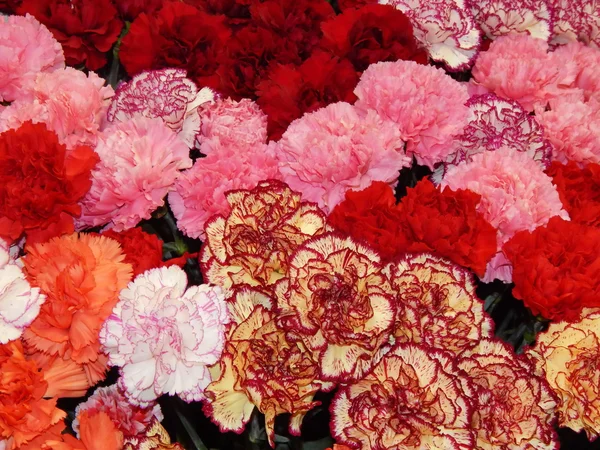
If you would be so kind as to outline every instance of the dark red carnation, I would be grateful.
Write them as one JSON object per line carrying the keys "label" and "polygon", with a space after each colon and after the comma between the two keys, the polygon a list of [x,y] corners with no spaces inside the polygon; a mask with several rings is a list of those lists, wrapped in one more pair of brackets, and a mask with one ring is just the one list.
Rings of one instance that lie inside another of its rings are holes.
{"label": "dark red carnation", "polygon": [[4,12],[5,13],[10,14],[14,13],[21,4],[23,0],[0,0],[0,12]]}
{"label": "dark red carnation", "polygon": [[0,238],[13,242],[25,235],[29,244],[37,242],[43,242],[53,237],[74,231],[73,218],[81,214],[78,202],[87,192],[91,186],[91,171],[99,159],[95,152],[89,147],[81,146],[68,152],[65,146],[59,143],[57,135],[47,129],[45,124],[34,124],[26,121],[19,129],[6,131],[0,134],[0,220]]}
{"label": "dark red carnation", "polygon": [[274,140],[279,139],[290,123],[304,114],[339,101],[354,102],[356,98],[353,92],[359,78],[352,65],[348,60],[338,58],[321,51],[316,51],[313,55],[299,66],[285,65],[277,65],[272,67],[266,79],[259,84],[257,92],[258,98],[257,102],[268,117],[268,131],[269,139]]}
{"label": "dark red carnation", "polygon": [[250,16],[249,6],[252,0],[183,0],[184,2],[210,14],[219,15],[224,15],[228,18],[227,22],[231,25],[243,25],[248,23]]}
{"label": "dark red carnation", "polygon": [[427,64],[427,53],[419,47],[413,35],[413,28],[408,18],[400,11],[390,5],[373,4],[356,9],[348,9],[336,17],[322,23],[323,38],[321,44],[322,48],[331,52],[336,56],[348,58],[353,64],[356,70],[362,72],[371,64],[382,61],[412,60],[422,64]]}
{"label": "dark red carnation", "polygon": [[539,227],[532,232],[524,231],[516,234],[503,246],[503,251],[513,267],[512,277],[514,282],[513,295],[520,300],[535,314],[539,314],[548,319],[574,321],[579,320],[583,307],[600,307],[600,229],[553,217],[546,226]]}
{"label": "dark red carnation", "polygon": [[484,273],[488,262],[496,252],[496,230],[475,210],[481,196],[465,190],[454,191],[447,189],[440,191],[427,179],[421,181],[413,188],[408,188],[406,197],[396,206],[393,190],[386,183],[376,182],[363,191],[347,192],[345,200],[334,208],[328,220],[331,225],[355,238],[365,241],[377,250],[385,261],[390,261],[406,253],[433,253],[473,270],[480,275]]}
{"label": "dark red carnation", "polygon": [[256,99],[257,84],[266,76],[268,66],[271,62],[300,64],[300,60],[297,47],[292,43],[284,40],[273,31],[266,28],[250,25],[237,32],[227,45],[227,58],[220,66],[217,72],[219,79],[218,91],[225,96],[229,96],[237,100],[244,98]]}
{"label": "dark red carnation", "polygon": [[119,12],[123,18],[129,21],[133,21],[136,17],[142,13],[151,14],[158,10],[163,5],[163,0],[113,0]]}
{"label": "dark red carnation", "polygon": [[337,4],[340,11],[345,11],[346,9],[355,8],[359,8],[366,5],[370,4],[374,4],[378,3],[377,0],[338,0]]}
{"label": "dark red carnation", "polygon": [[184,3],[169,2],[153,15],[140,14],[132,24],[128,33],[123,39],[120,51],[120,58],[128,74],[132,76],[144,70],[170,67],[187,69],[189,77],[193,79],[201,86],[218,87],[218,80],[215,73],[232,31],[225,24],[225,17],[210,15]]}
{"label": "dark red carnation", "polygon": [[572,161],[565,165],[554,161],[546,173],[553,178],[553,183],[557,188],[561,201],[571,220],[575,222],[592,226],[600,226],[600,165],[593,163],[588,164],[582,168],[576,163]]}
{"label": "dark red carnation", "polygon": [[73,66],[83,65],[90,70],[98,70],[107,63],[106,54],[117,40],[123,25],[111,0],[24,0],[21,6],[18,10],[19,14],[29,13],[49,28],[63,48],[67,64]]}

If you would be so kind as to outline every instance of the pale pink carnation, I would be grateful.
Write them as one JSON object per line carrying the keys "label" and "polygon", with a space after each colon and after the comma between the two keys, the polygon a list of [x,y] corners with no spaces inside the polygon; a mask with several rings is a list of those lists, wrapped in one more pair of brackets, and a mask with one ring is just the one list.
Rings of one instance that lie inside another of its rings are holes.
{"label": "pale pink carnation", "polygon": [[101,160],[92,172],[92,187],[81,202],[82,212],[77,224],[79,228],[92,227],[109,224],[117,232],[136,226],[141,220],[150,218],[153,211],[164,204],[164,197],[172,190],[181,170],[191,167],[192,163],[187,145],[159,119],[152,119],[138,116],[129,121],[115,124],[99,135],[99,142],[95,149]]}
{"label": "pale pink carnation", "polygon": [[476,82],[501,97],[518,101],[528,112],[538,109],[544,109],[550,99],[559,94],[561,88],[571,85],[574,81],[578,70],[574,62],[565,65],[555,57],[552,53],[548,53],[548,43],[544,40],[534,38],[526,34],[512,34],[500,37],[492,42],[488,50],[480,54],[473,68],[473,77]]}
{"label": "pale pink carnation", "polygon": [[137,75],[130,81],[119,85],[107,112],[107,119],[111,122],[124,122],[138,115],[150,118],[159,118],[183,140],[190,148],[194,147],[196,138],[200,130],[200,122],[199,107],[204,104],[214,102],[215,92],[208,88],[198,89],[195,83],[187,78],[186,71],[182,69],[168,68],[164,69],[144,72]]}
{"label": "pale pink carnation", "polygon": [[583,164],[592,163],[600,163],[600,99],[591,98],[589,102],[567,98],[560,98],[550,102],[551,109],[540,113],[536,116],[538,121],[543,125],[546,138],[553,144],[553,160],[566,163],[570,160]]}
{"label": "pale pink carnation", "polygon": [[243,99],[238,102],[229,98],[221,99],[200,109],[201,129],[198,138],[200,145],[200,151],[204,154],[209,154],[217,146],[247,147],[260,146],[266,142],[267,136],[267,117],[256,103],[248,99]]}
{"label": "pale pink carnation", "polygon": [[72,68],[68,67],[57,71],[39,73],[25,95],[2,111],[0,115],[0,132],[18,128],[24,122],[30,120],[36,123],[45,123],[47,127],[58,135],[59,140],[69,148],[73,148],[80,145],[96,146],[97,136],[105,117],[107,107],[114,92],[110,86],[104,86],[104,80],[93,72],[85,73]]}
{"label": "pale pink carnation", "polygon": [[372,110],[361,116],[358,110],[348,103],[339,102],[305,115],[291,123],[276,147],[276,152],[279,163],[279,171],[283,179],[291,189],[301,192],[304,200],[315,202],[327,213],[343,200],[347,191],[365,189],[374,181],[381,181],[394,185],[399,175],[399,170],[410,165],[411,159],[403,152],[403,143],[398,130],[394,123],[383,119]]}
{"label": "pale pink carnation", "polygon": [[0,19],[0,101],[13,101],[19,99],[23,92],[23,87],[33,81],[39,72],[50,72],[64,67],[65,63],[62,47],[47,28],[41,24],[32,16],[28,14],[24,16],[10,16],[6,19]]}
{"label": "pale pink carnation", "polygon": [[250,147],[224,147],[220,145],[215,146],[207,157],[197,160],[192,168],[183,172],[175,184],[174,190],[169,194],[168,200],[180,230],[188,236],[194,238],[204,238],[204,226],[208,219],[217,214],[226,216],[231,210],[224,194],[230,190],[243,189],[253,189],[260,181],[280,178],[277,169],[277,162],[273,150],[274,144],[269,145],[263,144]]}
{"label": "pale pink carnation", "polygon": [[[583,92],[583,96],[586,101],[590,99],[593,95],[600,93],[600,72],[597,67],[600,67],[600,49],[587,46],[579,42],[573,42],[566,45],[558,47],[553,53],[554,58],[556,58],[557,64],[567,66],[574,63],[576,68],[576,77],[568,88],[581,89]],[[571,95],[571,89],[566,93]]]}
{"label": "pale pink carnation", "polygon": [[20,337],[23,331],[39,314],[40,306],[44,303],[46,296],[40,292],[39,288],[30,285],[20,267],[11,255],[8,244],[0,238],[0,344],[5,344]]}
{"label": "pale pink carnation", "polygon": [[149,270],[138,276],[120,293],[119,301],[100,331],[100,341],[109,359],[109,365],[120,367],[121,375],[117,383],[132,403],[145,407],[163,394],[176,395],[188,402],[204,399],[203,389],[212,381],[208,368],[219,360],[225,341],[225,325],[229,320],[225,299],[220,288],[206,285],[192,286],[186,290],[188,281],[185,272],[177,265]]}
{"label": "pale pink carnation", "polygon": [[469,109],[465,104],[469,98],[466,86],[454,80],[442,70],[431,66],[420,65],[410,61],[398,61],[394,62],[382,62],[369,66],[362,76],[354,92],[358,98],[356,106],[360,111],[374,110],[382,117],[395,123],[400,131],[401,138],[407,142],[407,155],[416,157],[418,163],[433,168],[435,164],[442,161],[456,149],[453,143],[455,137],[461,134],[468,121]]}
{"label": "pale pink carnation", "polygon": [[126,437],[131,436],[136,436],[144,433],[154,420],[161,422],[164,418],[159,404],[155,402],[151,402],[147,407],[142,407],[131,404],[123,393],[119,390],[118,386],[115,384],[107,387],[98,387],[88,399],[77,406],[75,412],[75,418],[71,426],[79,438],[79,415],[86,411],[90,417],[101,412],[106,413],[118,430],[122,432]]}
{"label": "pale pink carnation", "polygon": [[[550,218],[557,215],[568,220],[568,214],[564,210],[557,191],[550,177],[545,174],[539,164],[530,158],[527,154],[508,147],[504,147],[493,152],[485,152],[474,155],[470,162],[449,167],[441,183],[442,188],[447,186],[454,190],[467,189],[481,195],[481,200],[477,208],[488,222],[498,230],[498,249],[518,231],[531,231],[546,224]],[[483,280],[490,281],[499,277],[508,282],[506,268],[500,267],[499,260],[494,260]]]}

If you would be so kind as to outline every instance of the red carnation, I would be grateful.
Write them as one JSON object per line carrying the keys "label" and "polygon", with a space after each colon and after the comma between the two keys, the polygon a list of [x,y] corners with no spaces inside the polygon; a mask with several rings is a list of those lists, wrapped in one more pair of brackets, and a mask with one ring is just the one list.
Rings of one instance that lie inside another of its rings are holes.
{"label": "red carnation", "polygon": [[553,183],[556,187],[558,191],[560,199],[571,220],[575,222],[592,226],[600,226],[600,164],[590,163],[582,168],[576,163],[572,161],[565,165],[554,161],[546,173],[553,178]]}
{"label": "red carnation", "polygon": [[98,161],[98,157],[91,148],[83,146],[77,147],[67,153],[66,147],[59,143],[57,135],[47,129],[45,124],[34,124],[26,121],[19,129],[6,131],[0,134],[0,220],[0,237],[11,242],[19,239],[24,233],[29,243],[43,242],[55,236],[74,231],[73,218],[81,213],[78,202],[87,192],[91,186],[91,171]]}
{"label": "red carnation", "polygon": [[144,70],[170,67],[187,69],[188,75],[202,86],[216,87],[218,81],[215,72],[231,32],[224,22],[226,17],[210,15],[184,3],[168,2],[152,16],[145,14],[139,15],[132,24],[128,33],[123,39],[120,51],[120,58],[128,74],[132,76]]}
{"label": "red carnation", "polygon": [[554,216],[544,227],[539,227],[532,232],[523,231],[516,234],[504,245],[503,251],[513,267],[514,296],[522,300],[527,307],[535,314],[539,314],[548,319],[578,321],[583,308],[600,306],[600,229],[568,221]]}
{"label": "red carnation", "polygon": [[184,3],[191,5],[207,13],[217,15],[225,15],[228,19],[228,24],[233,25],[241,25],[246,24],[249,20],[250,16],[249,7],[252,0],[183,0]]}
{"label": "red carnation", "polygon": [[115,240],[121,244],[125,258],[124,262],[132,265],[134,278],[138,275],[150,269],[163,266],[162,250],[163,242],[155,235],[144,232],[141,228],[134,227],[120,232],[109,230],[101,234]]}
{"label": "red carnation", "polygon": [[341,14],[327,21],[322,24],[323,37],[321,46],[335,55],[348,58],[353,64],[356,70],[362,72],[371,64],[382,61],[412,60],[422,64],[427,64],[427,53],[419,47],[413,35],[413,28],[408,18],[400,11],[390,5],[373,4],[357,9],[348,9]]}
{"label": "red carnation", "polygon": [[304,114],[339,101],[354,102],[356,98],[353,92],[359,78],[352,65],[348,60],[335,57],[321,51],[316,52],[300,66],[280,65],[272,67],[266,79],[259,84],[257,92],[258,98],[257,102],[268,116],[268,133],[271,140],[279,139],[290,123]]}
{"label": "red carnation", "polygon": [[5,12],[3,13],[11,14],[15,11],[16,11],[22,2],[22,0],[0,0],[0,11]]}
{"label": "red carnation", "polygon": [[378,3],[377,0],[338,0],[337,4],[340,11],[345,11],[346,9],[355,8],[359,8],[366,5],[370,4],[374,4]]}
{"label": "red carnation", "polygon": [[106,54],[117,40],[123,25],[111,0],[24,0],[18,12],[23,15],[28,13],[34,16],[52,32],[63,48],[67,65],[75,66],[84,64],[88,70],[98,70],[107,63]]}
{"label": "red carnation", "polygon": [[119,12],[124,19],[131,21],[135,19],[140,13],[152,14],[162,6],[164,0],[113,0]]}

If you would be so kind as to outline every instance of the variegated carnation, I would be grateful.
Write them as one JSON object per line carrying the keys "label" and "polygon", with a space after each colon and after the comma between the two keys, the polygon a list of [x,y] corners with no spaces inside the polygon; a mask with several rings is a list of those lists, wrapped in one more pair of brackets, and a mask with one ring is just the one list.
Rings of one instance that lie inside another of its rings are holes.
{"label": "variegated carnation", "polygon": [[331,429],[336,441],[345,444],[354,449],[367,450],[401,449],[406,450],[440,449],[447,450],[471,450],[475,448],[474,433],[471,427],[473,412],[472,398],[477,394],[467,379],[463,377],[457,366],[444,352],[412,344],[400,344],[393,349],[361,380],[340,388],[331,406],[332,416]]}
{"label": "variegated carnation", "polygon": [[516,2],[512,0],[478,0],[470,2],[470,6],[477,23],[488,38],[492,40],[499,36],[515,33],[526,33],[533,37],[547,41],[551,36],[553,22],[552,11],[546,0],[520,0]]}
{"label": "variegated carnation", "polygon": [[155,420],[149,428],[141,435],[128,437],[124,440],[124,444],[122,450],[185,450],[181,444],[177,443],[172,443],[169,434],[160,423],[159,421]]}
{"label": "variegated carnation", "polygon": [[444,64],[449,71],[461,71],[469,68],[477,54],[481,40],[481,33],[476,25],[472,14],[465,0],[380,0],[379,3],[392,4],[408,16],[413,26],[415,38],[426,48],[431,59]]}
{"label": "variegated carnation", "polygon": [[86,412],[90,417],[101,412],[106,413],[117,429],[122,432],[125,437],[136,436],[143,433],[150,427],[154,420],[163,421],[163,415],[160,406],[156,403],[151,403],[146,407],[141,407],[131,404],[120,390],[116,384],[106,387],[98,387],[88,399],[78,405],[75,411],[75,419],[72,424],[73,429],[79,438],[79,418],[81,413]]}
{"label": "variegated carnation", "polygon": [[109,365],[121,367],[121,375],[118,384],[133,404],[145,406],[163,394],[177,395],[187,402],[204,399],[203,390],[212,381],[207,367],[217,362],[224,346],[224,330],[228,317],[221,288],[204,285],[186,288],[188,281],[185,272],[177,266],[172,267],[152,269],[140,275],[120,292],[119,301],[104,324],[100,333],[100,340],[109,358]]}
{"label": "variegated carnation", "polygon": [[553,35],[551,41],[552,44],[563,44],[578,40],[596,48],[600,47],[600,8],[597,0],[547,0],[549,5],[552,7],[555,15],[554,20]]}
{"label": "variegated carnation", "polygon": [[0,238],[0,344],[5,344],[20,337],[24,329],[39,315],[40,307],[46,299],[45,295],[41,293],[39,288],[30,286],[22,270],[10,254],[8,245]]}
{"label": "variegated carnation", "polygon": [[427,253],[406,257],[388,267],[390,281],[398,296],[398,308],[397,317],[394,327],[394,336],[396,342],[421,344],[450,351],[459,354],[475,346],[481,339],[493,336],[493,327],[491,319],[483,310],[483,302],[476,296],[472,273],[467,270],[442,258]]}
{"label": "variegated carnation", "polygon": [[584,309],[579,322],[569,323],[564,321],[551,323],[547,331],[538,335],[536,345],[525,352],[535,362],[537,374],[546,378],[551,388],[558,397],[558,426],[568,427],[577,432],[584,430],[590,440],[595,440],[600,434],[600,382],[598,368],[600,364],[600,309]]}
{"label": "variegated carnation", "polygon": [[470,112],[469,121],[462,135],[457,138],[458,150],[450,155],[443,164],[438,167],[434,174],[435,181],[439,182],[448,167],[470,161],[473,155],[487,151],[494,151],[502,147],[509,146],[520,152],[524,152],[534,160],[539,162],[544,169],[548,167],[552,153],[552,146],[544,135],[544,131],[534,116],[528,114],[516,101],[501,99],[492,93],[473,97],[467,102]]}
{"label": "variegated carnation", "polygon": [[259,183],[257,187],[251,190],[230,191],[225,195],[232,210],[227,217],[216,216],[206,224],[206,238],[201,255],[201,266],[206,281],[221,287],[227,292],[233,287],[244,284],[271,289],[273,284],[287,274],[287,262],[289,257],[300,245],[313,236],[323,233],[327,228],[325,215],[316,204],[302,201],[302,196],[281,182],[272,180]]}
{"label": "variegated carnation", "polygon": [[477,435],[475,448],[485,450],[520,450],[524,449],[551,450],[560,448],[554,428],[554,416],[556,401],[546,380],[533,374],[534,368],[530,361],[521,356],[517,356],[508,345],[498,340],[484,339],[473,349],[461,355],[457,366],[468,375],[474,386],[477,393],[473,398],[475,406],[472,423]]}
{"label": "variegated carnation", "polygon": [[281,324],[289,333],[302,339],[318,365],[322,379],[330,381],[348,381],[360,378],[379,358],[389,339],[395,319],[395,295],[382,268],[379,255],[369,248],[358,243],[351,238],[344,238],[334,233],[328,233],[312,239],[299,248],[289,263],[288,276],[279,281],[275,288]]}
{"label": "variegated carnation", "polygon": [[107,112],[107,119],[111,122],[124,122],[138,115],[150,118],[159,118],[185,142],[190,148],[194,146],[196,137],[200,131],[201,122],[198,106],[215,101],[215,92],[208,88],[198,89],[195,83],[186,77],[186,70],[173,68],[164,69],[144,72],[137,75],[129,82],[121,84],[116,91]]}
{"label": "variegated carnation", "polygon": [[214,380],[206,389],[205,393],[208,399],[204,409],[208,416],[224,431],[242,432],[255,406],[264,415],[269,443],[274,447],[274,424],[276,415],[290,413],[290,433],[300,436],[300,427],[303,418],[308,411],[320,403],[313,400],[315,393],[324,387],[332,388],[332,384],[319,382],[317,365],[301,340],[291,340],[287,338],[285,332],[277,326],[275,315],[271,310],[271,300],[260,292],[245,288],[237,292],[229,304],[234,322],[228,334],[227,343],[219,366],[212,369]]}

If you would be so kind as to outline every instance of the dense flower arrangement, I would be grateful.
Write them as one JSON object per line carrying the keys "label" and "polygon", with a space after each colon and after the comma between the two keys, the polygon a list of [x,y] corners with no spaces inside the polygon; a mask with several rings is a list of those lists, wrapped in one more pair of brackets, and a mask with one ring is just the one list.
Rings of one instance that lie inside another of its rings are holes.
{"label": "dense flower arrangement", "polygon": [[0,450],[152,450],[273,448],[335,450],[523,450],[583,449],[600,435],[600,95],[600,4],[595,0],[336,0],[0,0],[0,93]]}

